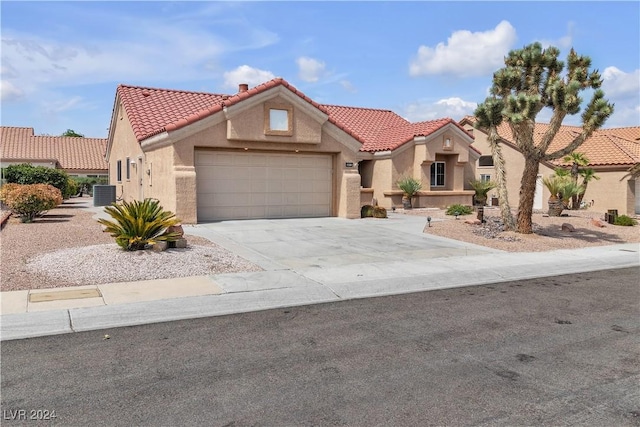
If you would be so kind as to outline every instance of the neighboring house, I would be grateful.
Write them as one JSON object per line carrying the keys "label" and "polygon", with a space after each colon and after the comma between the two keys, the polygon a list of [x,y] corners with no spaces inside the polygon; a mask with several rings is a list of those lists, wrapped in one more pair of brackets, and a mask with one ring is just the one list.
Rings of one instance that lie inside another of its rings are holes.
{"label": "neighboring house", "polygon": [[280,77],[250,89],[244,84],[235,95],[226,95],[119,85],[116,92],[106,154],[109,165],[110,184],[116,185],[116,197],[126,200],[157,198],[165,209],[173,211],[185,223],[231,219],[334,216],[359,219],[361,206],[375,199],[383,207],[401,206],[402,193],[395,182],[406,175],[422,180],[424,190],[414,200],[414,206],[444,206],[454,203],[471,203],[473,192],[466,187],[475,174],[474,165],[480,153],[470,147],[474,139],[454,120],[449,118],[412,124],[391,111],[317,104]]}
{"label": "neighboring house", "polygon": [[[590,161],[588,167],[593,169],[600,178],[589,182],[584,198],[585,202],[594,202],[591,209],[602,213],[614,208],[621,214],[631,215],[640,214],[640,179],[635,179],[628,173],[629,169],[640,162],[640,127],[599,129],[575,151],[584,154]],[[498,129],[507,171],[507,183],[510,206],[517,208],[519,197],[520,181],[524,164],[523,156],[517,148],[508,124],[502,123]],[[473,146],[483,154],[478,160],[476,171],[478,179],[491,179],[494,175],[493,161],[485,132],[473,128],[474,117],[468,116],[461,120],[460,124],[474,134]],[[556,168],[562,166],[567,167],[571,165],[560,159],[551,162],[544,162],[540,164],[538,185],[533,209],[546,210],[549,191],[542,185],[541,178],[553,175]],[[547,152],[550,153],[564,147],[580,133],[581,128],[573,126],[562,126]],[[536,123],[535,135],[540,138],[548,128],[548,124]]]}
{"label": "neighboring house", "polygon": [[63,169],[71,176],[86,177],[106,177],[108,173],[108,165],[104,156],[106,148],[107,140],[102,138],[66,137],[34,135],[34,129],[26,127],[14,127],[0,126],[0,155],[1,167],[17,164],[27,163],[32,165]]}

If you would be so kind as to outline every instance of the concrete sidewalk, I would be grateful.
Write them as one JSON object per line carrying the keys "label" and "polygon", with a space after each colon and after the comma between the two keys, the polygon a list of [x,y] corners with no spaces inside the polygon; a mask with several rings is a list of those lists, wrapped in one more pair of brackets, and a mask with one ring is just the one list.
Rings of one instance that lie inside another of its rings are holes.
{"label": "concrete sidewalk", "polygon": [[515,253],[495,252],[464,256],[439,257],[418,261],[391,260],[384,263],[360,263],[302,269],[284,268],[273,265],[271,269],[259,272],[228,274],[42,290],[1,292],[2,315],[0,319],[0,340],[8,340],[204,317],[337,301],[485,284],[498,282],[629,267],[640,267],[640,244],[624,244],[579,249],[529,253]]}

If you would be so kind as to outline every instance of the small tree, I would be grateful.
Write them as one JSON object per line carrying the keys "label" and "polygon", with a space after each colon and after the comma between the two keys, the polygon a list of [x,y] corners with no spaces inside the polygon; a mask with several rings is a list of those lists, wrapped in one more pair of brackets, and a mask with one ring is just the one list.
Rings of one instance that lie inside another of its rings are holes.
{"label": "small tree", "polygon": [[403,191],[403,207],[406,209],[411,209],[412,205],[411,200],[417,192],[421,190],[422,186],[421,182],[414,178],[410,177],[406,177],[401,179],[397,182],[398,188]]}
{"label": "small tree", "polygon": [[76,132],[72,129],[67,129],[66,131],[61,134],[61,136],[66,137],[84,137],[84,135]]}
{"label": "small tree", "polygon": [[[598,70],[590,70],[591,62],[590,57],[578,55],[573,49],[568,53],[566,73],[564,63],[558,59],[560,51],[555,47],[543,49],[541,44],[536,42],[521,49],[510,51],[505,60],[505,66],[494,73],[490,97],[477,107],[475,114],[480,125],[488,129],[490,138],[492,134],[497,135],[497,128],[503,121],[507,123],[512,133],[514,141],[525,160],[522,174],[518,212],[517,231],[521,233],[532,233],[532,219],[535,189],[540,162],[558,159],[576,150],[593,132],[601,127],[612,113],[614,106],[604,98],[604,93],[600,88],[602,80]],[[580,112],[582,100],[580,92],[593,88],[593,93],[582,115],[582,131],[563,147],[549,153],[549,148],[565,117]],[[549,126],[539,140],[535,139],[536,117],[543,108],[551,108],[551,118]]]}
{"label": "small tree", "polygon": [[[573,152],[563,158],[564,162],[570,162],[571,164],[570,174],[572,179],[574,183],[578,184],[578,177],[583,167],[588,165],[589,161],[587,157],[582,153],[577,152]],[[579,200],[578,202],[579,195],[574,195],[571,200],[571,209],[575,210],[579,209]]]}
{"label": "small tree", "polygon": [[477,215],[477,219],[484,223],[484,206],[487,200],[488,196],[488,192],[495,188],[496,188],[496,183],[492,181],[472,180],[469,183],[472,188],[475,192],[474,198],[478,213]]}

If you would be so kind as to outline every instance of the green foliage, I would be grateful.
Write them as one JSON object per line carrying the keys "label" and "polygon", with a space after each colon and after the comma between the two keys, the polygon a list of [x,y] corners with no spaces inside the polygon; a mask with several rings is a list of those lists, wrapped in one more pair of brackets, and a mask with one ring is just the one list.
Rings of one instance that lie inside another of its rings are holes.
{"label": "green foliage", "polygon": [[626,215],[619,215],[621,216],[617,216],[614,222],[614,225],[625,226],[634,226],[638,224],[637,220],[634,219]]}
{"label": "green foliage", "polygon": [[374,210],[374,206],[370,205],[365,205],[361,207],[361,218],[373,217]]}
{"label": "green foliage", "polygon": [[449,206],[446,210],[445,215],[454,215],[458,212],[458,215],[469,215],[473,213],[474,212],[473,207],[465,205],[457,204],[456,204]]}
{"label": "green foliage", "polygon": [[562,200],[567,204],[570,198],[583,192],[583,186],[576,183],[569,176],[561,175],[556,175],[543,178],[542,182],[549,191],[552,199],[558,199]]}
{"label": "green foliage", "polygon": [[422,186],[421,182],[415,178],[409,177],[405,177],[396,182],[399,189],[403,191],[405,195],[409,197],[413,197],[417,192],[421,190]]}
{"label": "green foliage", "polygon": [[495,181],[470,180],[469,183],[471,187],[475,192],[476,199],[481,199],[486,200],[489,191],[497,187]]}
{"label": "green foliage", "polygon": [[63,199],[60,190],[48,184],[18,184],[12,183],[3,185],[0,191],[0,200],[9,207],[14,214],[20,217],[22,222],[33,222],[36,217],[40,216],[45,212],[54,208],[61,203]]}
{"label": "green foliage", "polygon": [[67,129],[66,131],[61,134],[61,136],[66,137],[84,137],[84,135],[76,132],[75,131],[71,129]]}
{"label": "green foliage", "polygon": [[76,182],[78,186],[78,191],[75,193],[83,192],[93,196],[93,185],[104,185],[108,184],[108,177],[71,177]]}
{"label": "green foliage", "polygon": [[373,206],[373,210],[372,214],[374,218],[387,218],[387,210],[384,208],[379,206],[375,206],[374,208]]}
{"label": "green foliage", "polygon": [[68,184],[69,177],[65,170],[30,165],[26,164],[11,165],[4,168],[3,175],[7,183],[28,184],[48,184],[58,188],[63,195],[67,192],[66,188]]}
{"label": "green foliage", "polygon": [[117,244],[124,249],[131,251],[143,249],[149,244],[153,244],[158,241],[176,241],[181,237],[179,233],[174,232],[168,233],[166,232],[169,227],[176,225],[180,222],[172,212],[163,210],[158,200],[148,198],[143,201],[124,202],[105,207],[105,211],[116,221],[99,218],[98,222],[106,227],[105,231],[115,238]]}

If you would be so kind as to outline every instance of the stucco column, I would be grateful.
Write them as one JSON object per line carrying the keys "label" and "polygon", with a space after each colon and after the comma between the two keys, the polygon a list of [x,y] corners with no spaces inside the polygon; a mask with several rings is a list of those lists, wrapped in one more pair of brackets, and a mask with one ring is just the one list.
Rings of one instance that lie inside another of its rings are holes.
{"label": "stucco column", "polygon": [[459,162],[455,164],[454,169],[453,191],[460,191],[464,190],[464,170],[466,163],[461,163]]}
{"label": "stucco column", "polygon": [[351,219],[356,218],[360,218],[360,186],[361,178],[357,171],[357,170],[348,169],[343,171],[343,174],[341,182],[340,197],[338,211],[338,216]]}
{"label": "stucco column", "polygon": [[177,217],[185,224],[193,224],[197,223],[197,200],[196,177],[195,166],[174,166],[176,205],[175,212]]}

